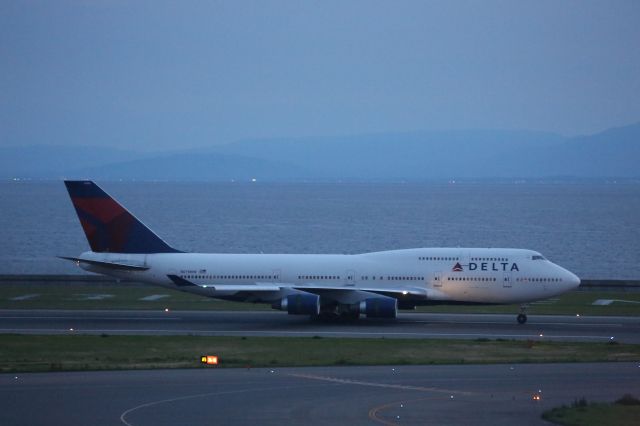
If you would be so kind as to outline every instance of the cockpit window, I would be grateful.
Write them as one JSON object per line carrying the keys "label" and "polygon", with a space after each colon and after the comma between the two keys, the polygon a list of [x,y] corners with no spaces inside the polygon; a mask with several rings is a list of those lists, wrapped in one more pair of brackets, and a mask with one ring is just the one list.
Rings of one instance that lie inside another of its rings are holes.
{"label": "cockpit window", "polygon": [[539,255],[533,255],[532,258],[532,260],[546,260],[543,256]]}

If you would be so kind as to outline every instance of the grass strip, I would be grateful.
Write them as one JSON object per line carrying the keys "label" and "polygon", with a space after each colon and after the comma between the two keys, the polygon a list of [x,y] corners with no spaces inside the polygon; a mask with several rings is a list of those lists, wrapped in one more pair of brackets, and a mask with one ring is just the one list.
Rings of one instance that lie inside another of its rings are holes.
{"label": "grass strip", "polygon": [[5,372],[177,368],[203,368],[200,362],[200,355],[216,355],[220,357],[220,367],[274,367],[297,366],[467,364],[490,363],[596,362],[613,361],[636,361],[640,355],[640,345],[629,344],[550,342],[480,339],[474,341],[464,340],[444,340],[335,338],[313,337],[306,338],[260,337],[153,336],[87,335],[0,335],[0,371]]}
{"label": "grass strip", "polygon": [[[527,313],[531,315],[566,315],[619,316],[640,316],[640,292],[618,292],[572,291],[553,298],[531,303],[528,308]],[[443,305],[441,306],[434,306],[420,307],[418,311],[441,313],[505,314],[519,313],[519,305],[458,306]],[[612,300],[611,304],[605,305],[592,305],[596,300]]]}
{"label": "grass strip", "polygon": [[543,413],[542,419],[558,424],[568,426],[598,426],[602,425],[617,426],[637,426],[640,422],[640,401],[630,395],[626,395],[614,403],[602,403],[588,402],[584,399],[577,400],[569,406],[565,406],[557,407]]}
{"label": "grass strip", "polygon": [[[236,311],[259,310],[272,310],[268,304],[237,303],[223,301],[159,287],[139,285],[115,284],[101,285],[74,284],[49,286],[45,285],[22,285],[10,284],[0,286],[0,309],[120,309],[163,310],[167,308],[174,310],[231,310]],[[528,314],[587,315],[607,315],[640,316],[640,292],[605,292],[573,291],[552,299],[531,304],[528,310]],[[419,307],[416,312],[455,313],[518,314],[519,305],[460,306],[443,305]],[[615,300],[610,305],[592,305],[598,299]],[[155,295],[160,295],[165,297],[149,300],[143,299]]]}
{"label": "grass strip", "polygon": [[[236,311],[257,310],[271,310],[271,306],[264,304],[259,304],[228,302],[155,286],[131,285],[100,285],[70,284],[53,286],[41,285],[31,285],[27,286],[13,285],[6,285],[0,286],[0,309],[83,309],[158,310],[168,308],[172,310],[232,310]],[[156,299],[143,300],[151,296],[164,296]]]}

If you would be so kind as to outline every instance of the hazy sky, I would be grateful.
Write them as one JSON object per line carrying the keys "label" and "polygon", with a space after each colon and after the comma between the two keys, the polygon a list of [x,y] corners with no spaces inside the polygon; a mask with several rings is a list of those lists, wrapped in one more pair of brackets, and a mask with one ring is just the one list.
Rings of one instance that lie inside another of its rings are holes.
{"label": "hazy sky", "polygon": [[429,129],[492,128],[546,130],[571,136],[640,121],[640,1],[247,1],[121,1],[0,1],[0,144],[98,144],[147,150],[191,147],[223,143],[249,137],[314,136]]}

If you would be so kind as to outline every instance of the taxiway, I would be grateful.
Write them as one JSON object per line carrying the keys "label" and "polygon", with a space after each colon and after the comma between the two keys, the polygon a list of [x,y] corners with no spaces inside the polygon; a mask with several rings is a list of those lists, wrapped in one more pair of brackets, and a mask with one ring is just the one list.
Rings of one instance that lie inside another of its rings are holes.
{"label": "taxiway", "polygon": [[595,364],[531,364],[499,365],[346,367],[264,369],[214,369],[8,374],[0,374],[0,395],[3,405],[0,415],[0,425],[116,425],[139,426],[232,424],[236,425],[329,424],[438,425],[442,424],[509,425],[547,425],[540,417],[545,410],[583,398],[592,401],[612,401],[627,393],[640,395],[640,366],[636,363],[601,363]]}
{"label": "taxiway", "polygon": [[332,323],[312,322],[307,317],[291,316],[281,312],[257,311],[142,311],[46,310],[0,310],[0,333],[25,333],[36,334],[67,333],[165,335],[285,336],[298,337],[320,336],[329,337],[441,338],[470,339],[543,339],[559,341],[601,341],[614,340],[626,343],[640,343],[640,317],[544,316],[530,315],[528,323],[523,325],[517,324],[513,315],[403,313],[395,320],[362,320],[350,323]]}

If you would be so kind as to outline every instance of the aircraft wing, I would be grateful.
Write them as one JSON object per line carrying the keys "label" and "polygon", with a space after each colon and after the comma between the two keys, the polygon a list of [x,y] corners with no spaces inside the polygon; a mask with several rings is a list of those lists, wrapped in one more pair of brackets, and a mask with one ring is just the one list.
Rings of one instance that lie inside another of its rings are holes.
{"label": "aircraft wing", "polygon": [[290,287],[299,290],[317,294],[327,292],[351,292],[358,291],[379,294],[392,297],[398,297],[412,295],[410,296],[426,297],[427,293],[426,289],[405,287],[401,288],[368,287],[342,286],[331,286],[309,285],[302,286],[298,285]]}
{"label": "aircraft wing", "polygon": [[289,283],[267,283],[245,284],[215,284],[207,285],[197,284],[176,275],[167,275],[178,287],[187,287],[185,286],[204,288],[215,293],[232,293],[239,296],[244,292],[247,296],[258,297],[257,294],[273,293],[270,297],[283,297],[276,294],[281,292],[288,294],[301,292],[315,294],[326,300],[331,300],[345,304],[354,304],[365,300],[382,296],[394,298],[400,301],[411,299],[428,299],[427,289],[415,287],[368,287],[308,285],[296,285]]}
{"label": "aircraft wing", "polygon": [[[288,283],[258,283],[254,284],[223,284],[207,285],[207,287],[216,290],[243,291],[277,291],[283,289],[292,289],[317,294],[328,292],[343,292],[347,293],[361,291],[361,292],[374,293],[394,297],[405,296],[409,295],[426,297],[427,293],[425,289],[413,287],[394,288],[374,287],[369,288],[365,287],[310,285],[296,285]],[[202,286],[176,275],[167,275],[177,286]]]}
{"label": "aircraft wing", "polygon": [[297,290],[307,292],[319,295],[324,299],[328,299],[345,304],[352,304],[360,302],[364,300],[381,296],[394,298],[400,301],[410,299],[427,299],[427,290],[418,288],[405,288],[355,287],[335,286],[331,287],[323,286],[312,286],[299,286],[291,287]]}
{"label": "aircraft wing", "polygon": [[[268,283],[259,283],[255,284],[225,284],[207,285],[206,288],[215,291],[244,292],[242,291],[251,292],[272,292],[281,290],[282,286]],[[170,274],[168,277],[170,279],[179,287],[191,286],[204,287],[203,285],[196,284],[179,276]]]}

